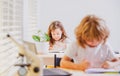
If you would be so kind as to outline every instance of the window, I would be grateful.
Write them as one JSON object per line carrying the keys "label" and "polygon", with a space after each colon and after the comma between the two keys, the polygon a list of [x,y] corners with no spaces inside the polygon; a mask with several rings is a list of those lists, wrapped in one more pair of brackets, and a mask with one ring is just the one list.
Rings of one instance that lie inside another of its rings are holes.
{"label": "window", "polygon": [[9,40],[6,36],[8,33],[14,38],[19,41],[23,40],[22,39],[23,18],[23,0],[0,0],[0,68],[3,68],[1,69],[0,70],[0,76],[8,76],[8,72],[9,74],[9,76],[10,76],[11,73],[11,76],[12,76],[12,71],[14,71],[18,68],[13,66],[15,65],[14,64],[19,62],[20,60],[18,57],[17,59],[18,55],[18,48],[16,47],[15,46],[13,42]]}

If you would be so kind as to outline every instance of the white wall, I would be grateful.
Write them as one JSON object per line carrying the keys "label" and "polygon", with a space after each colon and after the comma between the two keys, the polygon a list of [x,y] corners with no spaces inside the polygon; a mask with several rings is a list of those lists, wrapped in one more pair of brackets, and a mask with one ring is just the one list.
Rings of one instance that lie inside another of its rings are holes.
{"label": "white wall", "polygon": [[120,46],[120,38],[119,34],[120,30],[119,31],[120,25],[119,27],[120,23],[120,14],[119,16],[120,11],[119,6],[120,8],[120,0],[40,0],[40,17],[39,21],[40,19],[39,25],[38,27],[43,30],[46,31],[47,31],[46,26],[48,29],[48,25],[52,22],[50,21],[59,20],[63,23],[66,30],[70,38],[74,40],[75,39],[74,34],[74,29],[80,22],[82,18],[88,14],[94,14],[104,19],[109,27],[111,32],[111,35],[109,39],[110,44],[112,45],[115,50],[119,50],[120,49],[119,44]]}

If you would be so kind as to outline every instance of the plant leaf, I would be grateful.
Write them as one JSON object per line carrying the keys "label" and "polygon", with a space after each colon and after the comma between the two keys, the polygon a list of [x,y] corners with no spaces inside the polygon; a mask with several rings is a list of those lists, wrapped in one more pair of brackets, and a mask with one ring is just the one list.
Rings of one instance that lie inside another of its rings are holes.
{"label": "plant leaf", "polygon": [[50,41],[50,38],[48,34],[46,33],[45,32],[45,37],[46,41]]}
{"label": "plant leaf", "polygon": [[35,35],[32,36],[32,37],[35,41],[40,42],[40,37]]}
{"label": "plant leaf", "polygon": [[38,33],[42,32],[40,31],[42,30],[38,30]]}

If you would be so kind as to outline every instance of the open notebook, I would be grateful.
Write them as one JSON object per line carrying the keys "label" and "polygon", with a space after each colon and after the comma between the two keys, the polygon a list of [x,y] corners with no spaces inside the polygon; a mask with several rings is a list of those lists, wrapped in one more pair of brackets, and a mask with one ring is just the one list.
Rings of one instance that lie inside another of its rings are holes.
{"label": "open notebook", "polygon": [[64,53],[64,51],[62,51],[50,50],[49,53]]}
{"label": "open notebook", "polygon": [[87,69],[86,68],[85,73],[113,73],[117,74],[120,73],[120,70],[110,69],[98,68],[89,68],[91,69]]}

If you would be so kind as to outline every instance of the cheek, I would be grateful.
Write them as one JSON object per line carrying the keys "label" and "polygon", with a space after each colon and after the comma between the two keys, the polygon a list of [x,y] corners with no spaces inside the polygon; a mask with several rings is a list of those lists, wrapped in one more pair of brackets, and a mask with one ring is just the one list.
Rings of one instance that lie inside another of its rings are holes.
{"label": "cheek", "polygon": [[55,39],[57,37],[54,35],[52,35],[52,38]]}
{"label": "cheek", "polygon": [[62,35],[58,35],[58,36],[60,39]]}

